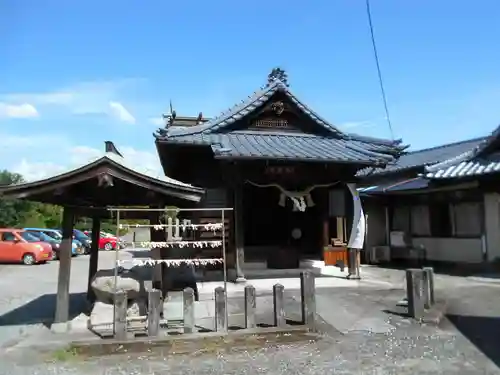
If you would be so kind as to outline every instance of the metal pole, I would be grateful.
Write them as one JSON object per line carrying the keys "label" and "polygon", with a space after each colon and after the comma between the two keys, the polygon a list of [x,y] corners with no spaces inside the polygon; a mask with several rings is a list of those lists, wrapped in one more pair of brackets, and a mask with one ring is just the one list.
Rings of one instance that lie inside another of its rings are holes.
{"label": "metal pole", "polygon": [[[115,334],[116,332],[116,302],[117,290],[118,268],[118,246],[116,246],[115,249],[115,257],[114,278],[114,288],[113,309],[113,330]],[[116,219],[117,217],[117,237],[119,233],[119,225],[120,212],[118,211],[115,213],[117,214]]]}
{"label": "metal pole", "polygon": [[116,295],[117,289],[118,267],[119,256],[118,247],[119,249],[118,243],[120,223],[120,211],[117,211],[116,221],[117,229],[116,228],[117,234],[117,244],[115,247],[115,260],[114,279],[114,291]]}
{"label": "metal pole", "polygon": [[221,211],[222,231],[222,240],[223,262],[224,283],[225,303],[225,313],[226,329],[226,333],[227,333],[229,325],[228,315],[228,302],[227,279],[227,266],[226,257],[225,234],[225,219],[224,210]]}
{"label": "metal pole", "polygon": [[156,211],[176,212],[187,211],[191,212],[198,211],[233,211],[233,208],[227,208],[229,207],[221,208],[180,208],[182,209],[176,208],[122,208],[108,207],[107,209],[108,211],[123,212]]}

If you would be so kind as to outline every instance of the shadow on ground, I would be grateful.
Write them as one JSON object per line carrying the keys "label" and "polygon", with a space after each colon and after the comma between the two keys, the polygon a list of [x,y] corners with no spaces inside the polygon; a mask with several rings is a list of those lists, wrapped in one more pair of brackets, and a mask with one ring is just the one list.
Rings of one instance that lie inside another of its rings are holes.
{"label": "shadow on ground", "polygon": [[[0,326],[27,325],[43,324],[48,327],[53,323],[55,312],[56,294],[45,294],[31,301],[0,316]],[[75,293],[70,295],[70,320],[83,313],[87,312],[87,297],[86,293]]]}
{"label": "shadow on ground", "polygon": [[500,343],[499,339],[500,335],[500,317],[489,317],[471,316],[455,315],[451,314],[446,316],[449,321],[472,343],[500,368]]}
{"label": "shadow on ground", "polygon": [[464,277],[473,276],[480,276],[485,278],[500,279],[500,267],[494,264],[481,264],[477,265],[459,264],[449,264],[430,262],[425,262],[421,263],[409,261],[392,261],[394,262],[378,265],[373,265],[374,268],[400,270],[405,270],[410,268],[433,267],[435,273],[444,275]]}

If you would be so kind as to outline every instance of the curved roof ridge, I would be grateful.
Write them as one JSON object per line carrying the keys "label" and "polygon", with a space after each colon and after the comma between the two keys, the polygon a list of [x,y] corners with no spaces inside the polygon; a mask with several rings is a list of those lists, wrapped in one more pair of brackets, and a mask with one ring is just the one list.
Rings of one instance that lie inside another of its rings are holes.
{"label": "curved roof ridge", "polygon": [[458,155],[435,164],[425,166],[425,170],[428,172],[438,171],[438,170],[455,165],[460,163],[469,161],[475,154],[475,149],[471,150],[470,150]]}
{"label": "curved roof ridge", "polygon": [[31,181],[8,185],[1,187],[4,188],[21,187],[35,185],[45,182],[49,182],[53,180],[59,180],[72,175],[86,169],[97,165],[106,159],[134,173],[159,182],[159,183],[172,185],[189,189],[201,189],[193,185],[185,183],[157,173],[148,173],[149,171],[154,172],[153,170],[147,169],[142,170],[142,169],[132,165],[127,162],[124,157],[122,157],[112,152],[104,152],[97,156],[91,158],[86,162],[73,166],[51,176],[37,179]]}
{"label": "curved roof ridge", "polygon": [[[377,138],[369,136],[360,135],[355,133],[346,133],[346,134],[349,138],[350,139],[360,141],[362,142],[376,144],[386,146],[398,146],[402,145],[403,141],[402,139],[396,139],[394,140],[382,138]],[[401,146],[405,148],[410,147],[407,145]]]}
{"label": "curved roof ridge", "polygon": [[[275,79],[260,88],[247,98],[232,107],[227,111],[222,113],[203,124],[187,127],[182,129],[178,128],[166,128],[166,136],[172,136],[191,135],[215,131],[240,119],[252,111],[258,108],[268,100],[273,94],[279,90],[283,91],[292,102],[296,105],[305,113],[314,119],[321,126],[339,136],[343,137],[347,136],[343,131],[322,117],[308,106],[298,99],[284,82],[279,79]],[[254,106],[251,111],[247,111],[248,107]]]}
{"label": "curved roof ridge", "polygon": [[[488,138],[484,136],[482,137],[478,137],[459,141],[430,147],[416,150],[410,150],[405,154],[414,154],[436,150],[443,149],[448,147],[459,146],[459,145],[477,141],[483,141],[487,139]],[[474,148],[476,147],[478,146],[474,146]]]}
{"label": "curved roof ridge", "polygon": [[217,116],[213,118],[206,123],[201,125],[196,125],[191,127],[187,127],[183,129],[167,129],[167,136],[192,135],[202,133],[219,128],[223,125],[222,123],[235,116],[242,111],[244,111],[247,107],[252,106],[255,102],[259,101],[262,97],[266,96],[265,100],[267,100],[267,95],[272,94],[277,90],[281,83],[279,80],[275,80],[269,86],[265,86],[254,92],[245,99],[231,107],[228,111],[222,112]]}
{"label": "curved roof ridge", "polygon": [[476,146],[474,153],[474,156],[481,156],[482,153],[491,146],[493,142],[500,138],[500,125],[498,125],[490,134],[489,136],[483,138],[486,138],[480,144]]}

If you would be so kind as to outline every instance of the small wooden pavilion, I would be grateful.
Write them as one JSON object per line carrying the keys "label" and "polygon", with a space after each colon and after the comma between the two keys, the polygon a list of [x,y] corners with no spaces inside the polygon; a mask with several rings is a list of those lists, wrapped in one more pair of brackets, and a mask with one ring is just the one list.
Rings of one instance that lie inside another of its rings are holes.
{"label": "small wooden pavilion", "polygon": [[[111,218],[107,207],[134,206],[146,206],[157,208],[169,205],[180,207],[198,203],[204,194],[204,190],[164,176],[154,176],[153,171],[143,171],[128,164],[112,142],[107,141],[105,145],[105,152],[98,158],[82,166],[61,174],[39,181],[1,187],[0,194],[4,198],[23,199],[62,206],[64,210],[62,226],[63,237],[60,254],[57,295],[54,324],[67,323],[69,316],[69,294],[71,263],[71,246],[75,216],[86,216],[93,218],[92,233],[92,245],[89,268],[89,283],[97,271],[98,261],[98,244],[101,218]],[[159,215],[158,211],[142,212],[154,223],[158,223],[158,218],[150,216]],[[89,286],[88,292],[92,293]]]}

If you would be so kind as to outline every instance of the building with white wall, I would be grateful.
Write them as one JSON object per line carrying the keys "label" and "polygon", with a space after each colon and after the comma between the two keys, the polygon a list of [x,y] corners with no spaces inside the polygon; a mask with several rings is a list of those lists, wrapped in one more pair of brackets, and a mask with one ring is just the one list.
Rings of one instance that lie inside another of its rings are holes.
{"label": "building with white wall", "polygon": [[368,219],[368,228],[366,242],[367,254],[371,254],[372,261],[377,261],[375,248],[390,249],[380,252],[378,256],[387,259],[389,253],[392,260],[413,256],[417,253],[425,253],[425,259],[430,262],[455,263],[474,265],[483,265],[500,261],[500,132],[497,128],[490,136],[418,151],[406,153],[393,165],[385,169],[373,170],[364,170],[361,176],[365,185],[361,190]]}

